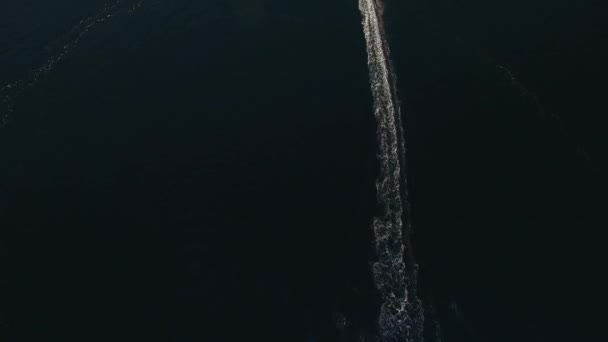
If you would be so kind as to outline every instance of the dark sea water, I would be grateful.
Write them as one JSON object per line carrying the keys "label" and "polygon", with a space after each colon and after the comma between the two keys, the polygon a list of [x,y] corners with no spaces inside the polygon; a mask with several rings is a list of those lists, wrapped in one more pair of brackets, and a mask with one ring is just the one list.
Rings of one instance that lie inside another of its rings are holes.
{"label": "dark sea water", "polygon": [[[240,341],[244,339],[288,341],[374,341],[379,304],[370,273],[373,237],[370,225],[375,211],[376,141],[364,41],[357,1],[155,0],[109,2],[100,0],[0,1],[0,84],[27,85],[3,90],[14,107],[0,133],[0,341]],[[385,22],[405,120],[412,213],[414,254],[421,268],[420,291],[426,311],[426,341],[588,341],[601,326],[603,251],[600,231],[605,227],[602,179],[607,143],[603,129],[607,47],[606,4],[594,1],[390,1],[386,1]],[[6,100],[0,114],[8,113]]]}

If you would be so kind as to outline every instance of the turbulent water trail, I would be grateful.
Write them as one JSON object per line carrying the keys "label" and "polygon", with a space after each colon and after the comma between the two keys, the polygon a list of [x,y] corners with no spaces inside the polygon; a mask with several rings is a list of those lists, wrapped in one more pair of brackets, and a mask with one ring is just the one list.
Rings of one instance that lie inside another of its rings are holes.
{"label": "turbulent water trail", "polygon": [[390,65],[388,45],[384,35],[382,17],[382,5],[379,0],[359,0],[359,7],[362,14],[362,23],[367,46],[368,64],[375,117],[377,121],[379,170],[379,175],[376,181],[377,198],[379,213],[373,221],[377,259],[373,267],[374,280],[383,302],[380,310],[379,327],[382,341],[415,342],[422,341],[422,330],[423,318],[421,304],[416,295],[417,277],[417,268],[411,260],[407,260],[410,265],[406,265],[404,258],[405,248],[408,244],[409,215],[403,215],[408,213],[407,194],[404,174],[405,150],[394,79]]}

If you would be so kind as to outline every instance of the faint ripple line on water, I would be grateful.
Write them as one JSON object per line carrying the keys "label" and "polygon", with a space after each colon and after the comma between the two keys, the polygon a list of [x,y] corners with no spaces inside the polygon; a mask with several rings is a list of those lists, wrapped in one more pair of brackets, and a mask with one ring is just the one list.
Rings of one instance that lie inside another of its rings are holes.
{"label": "faint ripple line on water", "polygon": [[[75,35],[73,38],[67,41],[59,52],[49,58],[42,66],[30,71],[27,77],[6,85],[0,88],[0,128],[6,126],[15,108],[15,99],[21,95],[26,90],[36,85],[39,80],[50,72],[61,62],[65,59],[87,33],[96,26],[106,22],[114,16],[122,7],[124,1],[118,0],[106,3],[102,9],[95,15],[81,20],[67,35]],[[142,6],[142,1],[136,1],[127,10],[128,15],[132,13],[137,9]]]}
{"label": "faint ripple line on water", "polygon": [[[404,251],[409,242],[404,243],[403,226],[403,214],[408,214],[407,193],[405,178],[402,172],[405,161],[405,145],[403,139],[400,113],[397,102],[394,84],[394,76],[390,67],[388,45],[384,35],[382,17],[382,3],[378,0],[359,0],[359,8],[361,12],[363,29],[367,48],[368,64],[373,103],[374,115],[377,121],[379,173],[376,183],[377,200],[380,213],[373,220],[373,226],[377,259],[373,266],[374,281],[382,300],[379,321],[379,328],[382,341],[399,342],[422,342],[422,332],[423,318],[421,302],[416,296],[417,278],[417,266],[408,267],[404,261]],[[405,226],[409,233],[409,217],[406,217]],[[409,238],[406,234],[405,241]]]}

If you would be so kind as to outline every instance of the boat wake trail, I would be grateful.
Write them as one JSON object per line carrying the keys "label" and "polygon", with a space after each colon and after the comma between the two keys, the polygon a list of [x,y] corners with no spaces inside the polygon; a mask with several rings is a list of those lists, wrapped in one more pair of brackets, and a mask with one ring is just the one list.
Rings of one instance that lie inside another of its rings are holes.
{"label": "boat wake trail", "polygon": [[[363,29],[367,46],[368,64],[375,117],[377,122],[379,173],[376,183],[377,198],[379,211],[373,221],[373,226],[377,259],[373,266],[374,281],[382,300],[379,321],[380,336],[382,341],[391,342],[419,342],[423,340],[422,336],[423,316],[421,303],[416,294],[417,280],[417,267],[413,262],[409,245],[409,206],[407,202],[407,184],[403,171],[405,167],[405,145],[403,137],[400,112],[397,99],[394,78],[390,65],[388,45],[384,35],[382,16],[382,5],[379,0],[359,0],[359,8],[361,12]],[[404,259],[406,245],[408,249],[408,265]]]}

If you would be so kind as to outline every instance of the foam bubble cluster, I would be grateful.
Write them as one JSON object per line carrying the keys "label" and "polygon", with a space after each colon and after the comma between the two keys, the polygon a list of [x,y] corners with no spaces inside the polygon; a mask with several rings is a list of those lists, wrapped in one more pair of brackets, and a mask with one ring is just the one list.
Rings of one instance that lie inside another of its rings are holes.
{"label": "foam bubble cluster", "polygon": [[[377,259],[373,266],[374,281],[382,300],[379,321],[380,337],[382,341],[417,342],[422,341],[422,332],[423,318],[421,302],[416,296],[417,276],[417,266],[408,267],[404,261],[404,206],[407,210],[407,192],[404,175],[402,169],[405,162],[405,146],[402,132],[400,115],[392,71],[390,66],[388,46],[384,34],[382,20],[382,4],[375,0],[359,0],[359,7],[362,14],[362,23],[367,46],[368,64],[375,117],[377,121],[379,175],[376,181],[377,200],[380,213],[373,219],[373,226]],[[408,216],[405,226],[409,231]]]}

